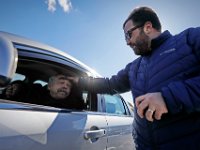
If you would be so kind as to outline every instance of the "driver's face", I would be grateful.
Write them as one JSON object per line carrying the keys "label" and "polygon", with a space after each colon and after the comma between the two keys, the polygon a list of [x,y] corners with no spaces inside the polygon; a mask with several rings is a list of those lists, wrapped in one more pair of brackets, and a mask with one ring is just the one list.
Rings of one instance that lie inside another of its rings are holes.
{"label": "driver's face", "polygon": [[70,81],[66,80],[68,79],[60,78],[59,77],[55,79],[53,83],[49,85],[50,94],[53,98],[58,99],[64,99],[68,97],[71,91],[71,89],[72,85],[71,85]]}

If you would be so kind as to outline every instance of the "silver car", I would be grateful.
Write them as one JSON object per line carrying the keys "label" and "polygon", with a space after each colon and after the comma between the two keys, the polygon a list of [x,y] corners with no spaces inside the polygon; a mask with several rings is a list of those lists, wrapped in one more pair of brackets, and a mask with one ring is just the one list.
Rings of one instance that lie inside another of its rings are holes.
{"label": "silver car", "polygon": [[[83,91],[82,94],[85,106],[83,110],[70,109],[41,105],[37,103],[37,99],[30,98],[29,102],[22,100],[24,99],[12,100],[6,99],[2,97],[0,99],[0,150],[134,150],[134,144],[132,136],[132,124],[133,120],[132,111],[132,107],[119,95],[107,95]],[[50,46],[33,41],[16,35],[3,32],[0,32],[0,96],[11,81],[13,83],[16,79],[42,88],[46,88],[49,77],[58,73],[66,74],[70,76],[86,76],[99,77],[99,74],[71,56]]]}

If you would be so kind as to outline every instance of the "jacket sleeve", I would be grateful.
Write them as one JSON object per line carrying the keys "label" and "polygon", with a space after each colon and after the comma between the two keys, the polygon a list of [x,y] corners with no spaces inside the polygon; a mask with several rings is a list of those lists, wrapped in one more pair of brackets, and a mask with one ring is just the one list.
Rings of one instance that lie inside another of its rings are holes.
{"label": "jacket sleeve", "polygon": [[126,92],[130,90],[129,80],[129,76],[128,74],[130,69],[131,63],[129,63],[125,68],[117,73],[118,74],[113,76],[109,79],[110,78],[96,78],[88,77],[80,78],[79,81],[79,86],[84,90],[93,92],[98,93],[113,94]]}
{"label": "jacket sleeve", "polygon": [[183,81],[179,81],[170,83],[168,86],[162,88],[162,94],[164,98],[170,113],[174,113],[172,114],[178,113],[182,111],[189,113],[193,112],[198,111],[200,112],[200,28],[190,28],[187,34],[187,42],[189,46],[191,46],[193,52],[197,58],[198,62],[199,62],[198,65],[197,70],[198,70],[195,74],[195,75],[188,79]]}

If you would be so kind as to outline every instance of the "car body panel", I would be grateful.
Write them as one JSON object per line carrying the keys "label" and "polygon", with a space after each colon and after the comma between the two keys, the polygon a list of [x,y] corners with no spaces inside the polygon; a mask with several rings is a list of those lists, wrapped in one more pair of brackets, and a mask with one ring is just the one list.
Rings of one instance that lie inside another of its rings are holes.
{"label": "car body panel", "polygon": [[107,114],[106,119],[108,123],[108,132],[107,130],[108,138],[108,148],[111,147],[116,150],[126,149],[127,150],[133,150],[134,144],[132,138],[132,125],[133,119],[130,117],[122,116],[112,115],[108,115]]}
{"label": "car body panel", "polygon": [[[101,150],[106,148],[107,139],[106,135],[97,139],[95,142],[85,139],[84,135],[88,131],[94,126],[100,129],[106,129],[107,127],[105,115],[97,115],[93,113],[88,114],[87,112],[72,112],[68,110],[44,109],[39,109],[28,107],[27,103],[25,107],[21,107],[16,104],[11,104],[5,103],[0,105],[0,130],[1,128],[0,141],[1,149],[13,149],[17,150],[26,149],[33,150],[31,149],[47,150],[45,149],[52,150],[57,149],[61,150],[70,149],[94,149]],[[13,119],[7,119],[11,117]],[[9,141],[9,145],[6,141]],[[94,122],[93,120],[98,120]]]}

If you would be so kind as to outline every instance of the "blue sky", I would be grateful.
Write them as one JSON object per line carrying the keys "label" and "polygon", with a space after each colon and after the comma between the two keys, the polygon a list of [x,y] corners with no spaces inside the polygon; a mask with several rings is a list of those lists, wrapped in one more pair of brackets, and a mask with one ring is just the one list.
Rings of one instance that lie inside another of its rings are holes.
{"label": "blue sky", "polygon": [[[126,45],[122,28],[122,24],[132,9],[137,6],[150,6],[157,12],[162,24],[163,30],[169,30],[172,34],[176,34],[189,27],[196,27],[200,25],[200,17],[199,12],[200,0],[0,0],[0,30],[20,35],[52,46],[68,53],[97,71],[103,76],[108,77],[117,73],[120,69],[124,68],[127,63],[135,59],[136,57],[131,49]],[[124,95],[128,100],[132,100],[130,93]]]}

